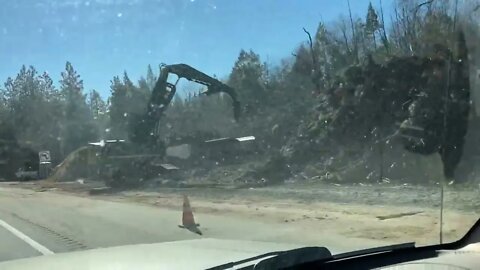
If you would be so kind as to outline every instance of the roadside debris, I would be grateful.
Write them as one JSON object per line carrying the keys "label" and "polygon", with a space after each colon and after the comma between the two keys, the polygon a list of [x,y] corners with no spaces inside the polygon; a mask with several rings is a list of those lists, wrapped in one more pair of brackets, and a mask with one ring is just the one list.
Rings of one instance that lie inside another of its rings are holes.
{"label": "roadside debris", "polygon": [[415,215],[421,213],[423,213],[423,211],[412,211],[414,212],[409,212],[396,214],[381,216],[377,216],[377,219],[382,220],[397,218],[403,217],[406,216],[410,216]]}
{"label": "roadside debris", "polygon": [[101,187],[97,188],[93,188],[88,191],[89,195],[95,195],[106,194],[113,193],[114,191],[114,189],[109,187]]}

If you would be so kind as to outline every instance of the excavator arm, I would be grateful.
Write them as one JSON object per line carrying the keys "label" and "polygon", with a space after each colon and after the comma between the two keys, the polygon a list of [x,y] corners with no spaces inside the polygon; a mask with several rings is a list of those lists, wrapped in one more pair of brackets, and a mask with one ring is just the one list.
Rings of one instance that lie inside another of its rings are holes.
{"label": "excavator arm", "polygon": [[[156,139],[156,126],[160,118],[172,100],[176,92],[176,85],[181,78],[200,84],[204,85],[208,88],[201,94],[208,95],[224,92],[231,97],[232,101],[234,118],[238,120],[240,113],[240,104],[234,89],[216,79],[211,77],[200,71],[186,64],[176,64],[172,65],[162,65],[159,77],[155,85],[150,98],[146,114],[140,121],[134,133],[132,140],[135,141],[145,143],[150,139]],[[167,81],[170,74],[174,74],[178,76],[177,81],[173,84]]]}
{"label": "excavator arm", "polygon": [[[190,81],[207,86],[207,89],[202,94],[208,95],[223,92],[229,95],[232,99],[235,119],[238,120],[240,112],[240,106],[234,89],[223,83],[201,72],[186,64],[175,64],[173,65],[166,65],[161,68],[160,76],[153,90],[151,98],[149,103],[148,114],[152,114],[157,119],[161,115],[175,95],[177,82],[182,78],[184,78]],[[174,74],[178,76],[178,81],[174,84],[167,82],[168,76],[170,74]]]}

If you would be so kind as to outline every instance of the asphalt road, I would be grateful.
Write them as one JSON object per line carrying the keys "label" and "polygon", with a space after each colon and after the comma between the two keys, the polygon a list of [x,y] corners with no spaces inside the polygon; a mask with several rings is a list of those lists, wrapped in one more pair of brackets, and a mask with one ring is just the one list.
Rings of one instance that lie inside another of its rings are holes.
{"label": "asphalt road", "polygon": [[42,255],[42,254],[23,241],[6,229],[0,226],[0,237],[1,241],[0,248],[0,261],[11,259],[19,259],[25,257],[29,257]]}
{"label": "asphalt road", "polygon": [[[81,197],[51,192],[37,192],[30,190],[13,188],[0,185],[0,261],[41,255],[49,252],[56,253],[122,245],[145,243],[152,243],[202,238],[201,237],[289,243],[297,243],[298,236],[306,233],[300,229],[279,222],[275,223],[267,223],[233,215],[217,214],[199,214],[195,216],[197,222],[201,224],[203,237],[178,227],[181,220],[182,198],[179,196],[179,207],[178,211],[128,202],[116,202],[101,200],[89,197]],[[327,245],[334,252],[350,250],[357,245],[366,246],[364,239],[361,243],[354,239],[345,239],[341,237],[320,232],[313,232],[312,237],[307,237],[310,242],[305,244]]]}

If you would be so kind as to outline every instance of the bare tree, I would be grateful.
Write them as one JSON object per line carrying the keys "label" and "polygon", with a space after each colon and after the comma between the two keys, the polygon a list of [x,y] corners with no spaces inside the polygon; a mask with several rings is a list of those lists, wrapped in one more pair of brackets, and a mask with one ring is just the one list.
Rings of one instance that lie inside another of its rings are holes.
{"label": "bare tree", "polygon": [[352,14],[351,9],[350,2],[351,1],[347,0],[349,15],[351,27],[352,32],[353,44],[353,50],[355,62],[357,63],[359,62],[358,47],[358,41],[356,37],[356,32],[355,28]]}
{"label": "bare tree", "polygon": [[380,26],[381,35],[381,39],[387,53],[388,54],[390,54],[390,49],[389,42],[387,36],[387,32],[385,27],[385,23],[384,16],[382,0],[380,0],[380,17],[381,21]]}
{"label": "bare tree", "polygon": [[350,55],[352,52],[350,48],[347,31],[347,24],[346,19],[342,17],[343,18],[340,18],[338,25],[338,27],[341,33],[343,39],[343,43],[345,47],[346,52]]}
{"label": "bare tree", "polygon": [[316,59],[316,53],[315,53],[313,44],[310,32],[308,31],[303,27],[303,31],[307,34],[308,38],[308,45],[309,43],[310,52],[312,60],[313,71],[315,72],[316,69],[318,65],[318,63]]}

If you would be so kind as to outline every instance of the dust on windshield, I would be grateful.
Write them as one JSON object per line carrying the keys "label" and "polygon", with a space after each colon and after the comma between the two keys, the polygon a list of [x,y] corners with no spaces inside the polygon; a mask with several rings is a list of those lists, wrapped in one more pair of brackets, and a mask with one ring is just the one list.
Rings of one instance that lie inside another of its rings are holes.
{"label": "dust on windshield", "polygon": [[[185,194],[189,198],[197,221],[206,225],[198,228],[192,217],[195,234],[187,234],[175,226],[166,238],[149,231],[158,242],[198,237],[251,240],[325,246],[340,251],[411,241],[423,245],[454,241],[462,237],[478,218],[480,184],[478,167],[480,127],[479,104],[480,56],[476,46],[480,42],[479,22],[480,4],[476,1],[387,1],[292,1],[139,0],[43,1],[9,1],[3,4],[0,19],[1,86],[0,121],[0,178],[6,183],[39,191],[64,193],[165,209],[179,209],[178,220]],[[86,236],[79,241],[90,247],[115,245],[108,240],[92,241]],[[117,244],[134,243],[120,237]]]}

